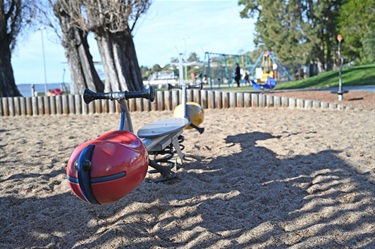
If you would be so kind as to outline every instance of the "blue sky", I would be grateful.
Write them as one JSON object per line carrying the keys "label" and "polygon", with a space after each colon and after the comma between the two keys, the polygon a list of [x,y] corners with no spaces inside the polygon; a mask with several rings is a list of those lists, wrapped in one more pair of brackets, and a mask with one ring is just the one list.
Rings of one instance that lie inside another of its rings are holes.
{"label": "blue sky", "polygon": [[[238,0],[192,0],[188,1],[178,0],[154,0],[148,12],[138,23],[133,33],[139,64],[150,67],[155,64],[164,65],[170,62],[172,57],[178,57],[178,52],[185,52],[187,56],[192,52],[196,52],[203,61],[205,51],[218,53],[237,54],[242,51],[250,51],[254,49],[254,21],[250,19],[240,19]],[[30,34],[27,40],[20,40],[13,56],[12,63],[17,84],[28,83],[44,83],[46,79],[48,83],[70,82],[70,76],[63,49],[52,33],[45,30],[43,32],[44,42],[46,77],[44,71],[42,37],[41,31]],[[100,61],[96,45],[92,38],[90,50],[91,50],[95,60]]]}

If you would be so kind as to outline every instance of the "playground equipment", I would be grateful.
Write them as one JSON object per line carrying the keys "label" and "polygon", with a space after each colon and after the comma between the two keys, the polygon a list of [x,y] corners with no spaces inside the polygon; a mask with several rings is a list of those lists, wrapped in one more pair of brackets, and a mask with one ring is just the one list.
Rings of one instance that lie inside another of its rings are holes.
{"label": "playground equipment", "polygon": [[257,83],[253,80],[251,80],[252,84],[252,86],[254,89],[258,89],[262,91],[265,89],[271,89],[275,87],[276,86],[276,82],[275,79],[271,78],[272,77],[267,77],[267,79],[266,79],[264,84]]}
{"label": "playground equipment", "polygon": [[[193,128],[202,134],[205,129],[197,126],[203,121],[203,111],[197,103],[186,103],[186,89],[194,88],[201,89],[201,85],[197,86],[184,85],[182,76],[180,79],[180,85],[173,87],[169,84],[169,89],[182,89],[182,103],[175,113],[175,117],[151,123],[139,129],[136,136],[133,132],[133,127],[126,100],[132,98],[144,98],[154,101],[155,90],[151,87],[146,90],[137,92],[120,92],[96,93],[86,89],[83,96],[85,102],[89,103],[96,99],[109,99],[118,101],[122,111],[119,130],[106,133],[91,141],[79,145],[72,154],[68,162],[67,171],[68,182],[73,193],[82,200],[92,204],[104,204],[117,201],[132,191],[144,180],[149,166],[153,168],[149,173],[160,173],[162,177],[154,181],[159,182],[175,179],[176,174],[172,169],[182,164],[184,157],[182,143],[185,139],[182,135],[184,129]],[[182,75],[182,66],[180,62],[180,75]],[[172,160],[177,152],[176,162]]]}
{"label": "playground equipment", "polygon": [[[275,81],[280,80],[284,81],[293,80],[293,78],[286,69],[274,52],[270,51],[262,51],[262,52],[256,61],[253,67],[250,69],[250,73],[258,84],[267,82],[269,78],[273,78]],[[255,75],[253,74],[255,70]]]}
{"label": "playground equipment", "polygon": [[344,59],[341,54],[340,48],[341,46],[341,42],[343,38],[341,34],[340,33],[337,37],[338,43],[338,55],[340,59],[339,79],[339,87],[337,92],[330,92],[333,93],[337,93],[338,95],[338,101],[342,101],[343,99],[343,95],[349,91],[345,90],[345,92],[342,88],[342,68],[344,60]]}
{"label": "playground equipment", "polygon": [[[211,89],[215,85],[220,88],[222,84],[228,84],[228,88],[234,85],[233,73],[235,69],[235,64],[238,63],[240,67],[243,72],[250,71],[251,65],[251,61],[249,56],[243,55],[224,54],[209,52],[205,52],[204,61],[201,75],[202,77],[206,76],[208,80],[207,84],[209,84]],[[245,72],[240,74],[245,75]]]}

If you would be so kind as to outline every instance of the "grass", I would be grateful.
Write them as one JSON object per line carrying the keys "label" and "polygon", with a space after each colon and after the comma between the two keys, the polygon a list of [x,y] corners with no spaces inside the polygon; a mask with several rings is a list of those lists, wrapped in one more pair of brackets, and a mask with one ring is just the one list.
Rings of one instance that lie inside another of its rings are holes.
{"label": "grass", "polygon": [[[295,81],[291,81],[283,83],[279,83],[274,89],[276,90],[289,89],[295,89],[318,88],[324,88],[337,87],[339,84],[339,70],[335,70],[333,71],[325,72],[315,76],[305,79]],[[342,86],[352,86],[371,85],[375,85],[375,64],[370,64],[368,65],[354,66],[342,69]],[[240,90],[244,91],[249,90],[255,90],[251,87],[247,86],[245,87],[239,87],[241,88],[234,87],[230,88],[226,87],[219,89],[222,90]]]}
{"label": "grass", "polygon": [[[337,87],[339,84],[339,70],[332,71],[326,72],[320,74],[316,76],[305,79],[300,80],[277,85],[275,89],[285,89],[316,88],[320,88]],[[355,66],[348,68],[344,68],[342,71],[342,86],[352,86],[371,85],[375,85],[375,64]]]}

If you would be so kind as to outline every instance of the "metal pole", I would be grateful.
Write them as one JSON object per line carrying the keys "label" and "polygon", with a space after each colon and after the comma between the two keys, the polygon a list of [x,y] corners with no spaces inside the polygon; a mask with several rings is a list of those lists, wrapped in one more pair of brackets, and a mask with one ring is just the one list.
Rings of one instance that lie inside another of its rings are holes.
{"label": "metal pole", "polygon": [[183,108],[183,117],[189,119],[187,115],[187,108],[186,104],[187,100],[186,93],[186,85],[184,84],[183,73],[182,53],[179,53],[179,71],[180,77],[179,79],[182,92],[182,96],[181,96]]}
{"label": "metal pole", "polygon": [[337,38],[339,42],[338,45],[338,54],[340,61],[339,79],[339,85],[338,96],[338,100],[341,101],[343,100],[342,81],[342,72],[343,60],[343,56],[342,58],[340,48],[341,46],[342,36],[340,35],[339,34]]}
{"label": "metal pole", "polygon": [[45,89],[45,94],[47,94],[48,90],[47,78],[46,69],[45,53],[44,42],[43,29],[41,29],[42,46],[43,60],[44,69],[44,73]]}

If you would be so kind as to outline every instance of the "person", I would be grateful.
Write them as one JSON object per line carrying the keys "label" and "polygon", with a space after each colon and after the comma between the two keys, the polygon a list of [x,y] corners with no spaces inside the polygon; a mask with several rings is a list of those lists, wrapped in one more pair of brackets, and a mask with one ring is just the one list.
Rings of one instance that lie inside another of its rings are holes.
{"label": "person", "polygon": [[246,83],[250,83],[249,75],[246,71],[244,79],[245,83],[246,85]]}
{"label": "person", "polygon": [[234,64],[236,65],[235,72],[235,77],[234,77],[236,84],[237,82],[237,87],[240,87],[240,79],[241,77],[240,72],[240,68],[238,63]]}
{"label": "person", "polygon": [[204,84],[208,84],[208,79],[206,74],[204,74],[204,76],[202,80],[203,85]]}

